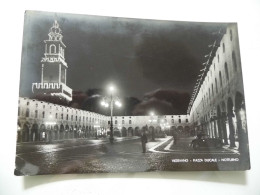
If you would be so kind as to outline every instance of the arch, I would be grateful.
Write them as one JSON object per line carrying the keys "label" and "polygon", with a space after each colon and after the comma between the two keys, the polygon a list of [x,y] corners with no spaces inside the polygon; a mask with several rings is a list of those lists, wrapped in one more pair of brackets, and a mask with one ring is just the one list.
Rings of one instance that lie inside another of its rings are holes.
{"label": "arch", "polygon": [[78,127],[79,126],[75,125],[73,130],[74,138],[78,138],[78,132],[77,134],[78,128]]}
{"label": "arch", "polygon": [[27,123],[23,125],[22,134],[22,142],[28,142],[29,140],[29,126]]}
{"label": "arch", "polygon": [[49,53],[52,54],[56,54],[56,46],[53,44],[52,43],[49,47]]}
{"label": "arch", "polygon": [[40,141],[46,141],[47,137],[46,130],[46,126],[43,124],[40,125],[39,142]]}
{"label": "arch", "polygon": [[127,131],[127,135],[129,136],[133,136],[134,132],[133,128],[131,127],[129,127]]}
{"label": "arch", "polygon": [[134,132],[135,137],[136,136],[140,136],[140,129],[137,125],[137,127],[135,127]]}
{"label": "arch", "polygon": [[53,139],[56,140],[58,139],[58,134],[59,128],[57,124],[55,125],[54,126],[53,132],[54,136],[53,134]]}
{"label": "arch", "polygon": [[185,136],[189,136],[190,134],[190,127],[189,126],[185,126],[184,129],[184,134]]}
{"label": "arch", "polygon": [[32,126],[31,133],[31,141],[38,141],[39,139],[39,135],[38,128],[39,130],[38,124],[34,123]]}
{"label": "arch", "polygon": [[170,134],[172,137],[175,131],[176,131],[176,127],[175,126],[171,126],[170,129]]}
{"label": "arch", "polygon": [[65,135],[65,128],[63,124],[61,124],[60,127],[59,136],[60,134],[60,139],[64,139]]}
{"label": "arch", "polygon": [[[120,131],[116,126],[113,130],[113,135],[119,137],[121,137],[121,135]],[[126,129],[124,130],[126,131]],[[126,133],[127,132],[125,132],[125,133]]]}
{"label": "arch", "polygon": [[69,137],[69,132],[70,130],[69,125],[66,125],[65,128],[65,139],[68,139]]}
{"label": "arch", "polygon": [[122,137],[126,137],[127,135],[127,129],[124,127],[123,126],[121,131],[122,133]]}

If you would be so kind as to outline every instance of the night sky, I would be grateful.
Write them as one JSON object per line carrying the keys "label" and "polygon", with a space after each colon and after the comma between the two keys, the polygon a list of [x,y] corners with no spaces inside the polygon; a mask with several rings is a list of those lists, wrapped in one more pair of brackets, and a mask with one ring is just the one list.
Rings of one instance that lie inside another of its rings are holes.
{"label": "night sky", "polygon": [[[118,89],[117,95],[124,98],[133,97],[143,101],[160,90],[165,91],[172,91],[183,94],[191,94],[200,70],[203,69],[202,63],[208,59],[204,57],[211,51],[208,45],[212,44],[216,38],[216,33],[220,28],[224,28],[226,24],[214,23],[199,23],[133,19],[67,14],[38,12],[26,12],[25,16],[20,85],[20,96],[25,97],[32,97],[32,82],[40,82],[41,61],[44,51],[44,40],[48,39],[49,30],[55,19],[59,23],[63,36],[63,41],[66,46],[65,55],[65,59],[68,65],[67,76],[67,85],[75,91],[86,91],[90,89],[101,89],[107,87],[108,83],[113,83]],[[159,99],[153,96],[152,101]],[[186,101],[184,107],[188,106]]]}

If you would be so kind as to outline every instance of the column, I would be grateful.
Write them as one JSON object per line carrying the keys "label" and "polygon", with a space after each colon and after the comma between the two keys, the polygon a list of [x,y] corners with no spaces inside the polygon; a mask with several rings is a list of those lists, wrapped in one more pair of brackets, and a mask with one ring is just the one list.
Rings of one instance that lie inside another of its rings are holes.
{"label": "column", "polygon": [[221,125],[223,132],[223,137],[225,146],[226,145],[228,145],[227,132],[226,125],[226,121],[227,115],[226,117],[226,112],[223,112],[221,118],[221,124],[223,125]]}
{"label": "column", "polygon": [[229,137],[230,141],[230,147],[236,147],[235,142],[235,131],[233,122],[233,118],[234,114],[232,113],[228,113],[228,121],[230,133]]}

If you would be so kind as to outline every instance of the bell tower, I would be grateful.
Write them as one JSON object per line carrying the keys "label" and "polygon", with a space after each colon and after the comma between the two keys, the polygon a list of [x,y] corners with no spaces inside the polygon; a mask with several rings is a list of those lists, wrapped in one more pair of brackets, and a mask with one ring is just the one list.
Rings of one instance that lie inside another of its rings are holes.
{"label": "bell tower", "polygon": [[47,95],[56,96],[67,101],[72,101],[72,89],[67,86],[66,83],[67,70],[68,66],[65,60],[65,49],[66,47],[62,40],[63,37],[62,32],[57,21],[55,21],[50,29],[48,34],[49,38],[48,40],[44,40],[45,45],[45,49],[44,56],[41,60],[41,83],[32,83],[32,92],[41,95]]}

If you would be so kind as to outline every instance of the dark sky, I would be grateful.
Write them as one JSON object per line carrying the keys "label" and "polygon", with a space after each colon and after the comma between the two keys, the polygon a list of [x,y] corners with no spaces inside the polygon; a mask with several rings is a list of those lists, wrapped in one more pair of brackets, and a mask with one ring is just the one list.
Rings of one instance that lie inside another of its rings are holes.
{"label": "dark sky", "polygon": [[20,92],[20,96],[32,97],[31,90],[33,82],[40,82],[41,61],[44,51],[44,40],[48,39],[48,32],[54,21],[57,20],[64,36],[63,41],[67,47],[65,53],[65,58],[69,67],[67,73],[67,85],[74,90],[86,91],[89,89],[106,87],[110,82],[117,86],[119,95],[123,97],[136,97],[141,100],[144,95],[158,89],[171,89],[191,93],[195,84],[199,70],[203,68],[202,63],[206,61],[205,55],[209,53],[210,49],[208,45],[213,43],[216,38],[215,33],[225,24],[215,23],[198,23],[132,19],[67,14],[39,12],[27,12],[25,15],[23,49],[21,69]]}

